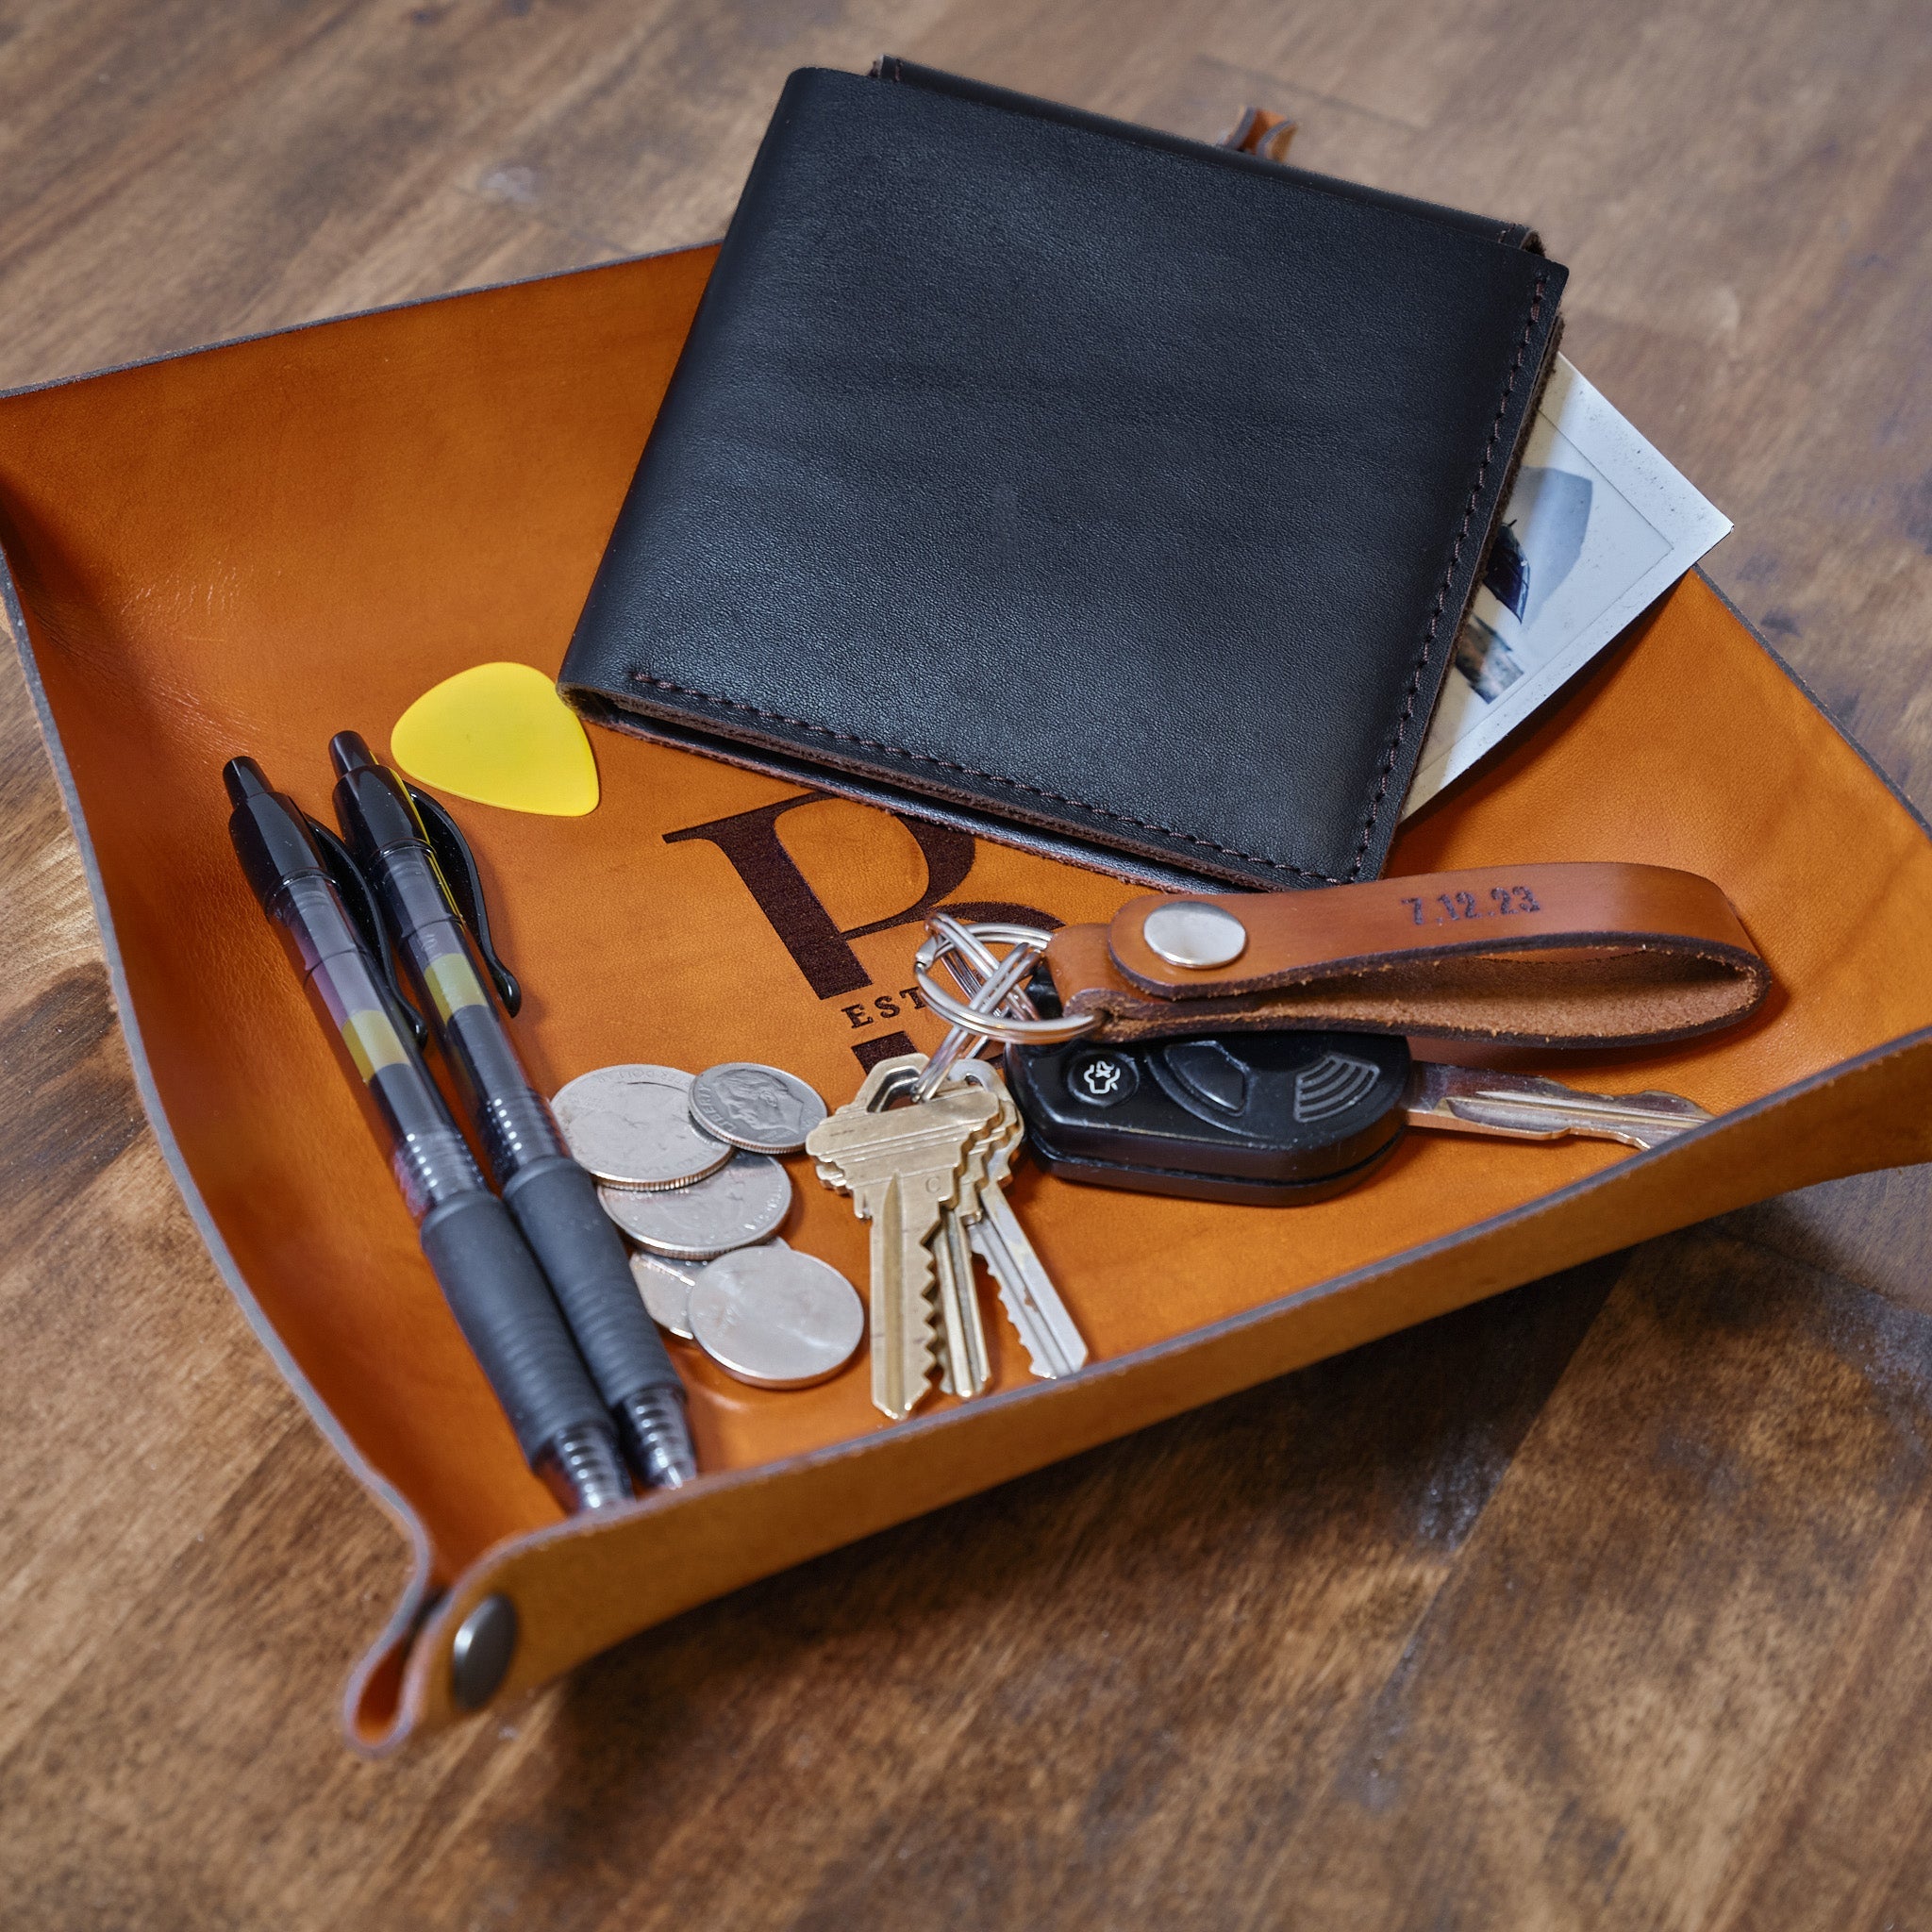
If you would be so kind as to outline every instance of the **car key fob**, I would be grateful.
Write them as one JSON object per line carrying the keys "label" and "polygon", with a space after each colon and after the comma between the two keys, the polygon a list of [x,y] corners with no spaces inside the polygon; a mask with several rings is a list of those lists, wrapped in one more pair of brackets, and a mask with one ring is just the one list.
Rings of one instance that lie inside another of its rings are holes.
{"label": "car key fob", "polygon": [[1068,1179],[1141,1191],[1255,1205],[1288,1205],[1318,1201],[1355,1186],[1387,1158],[1403,1133],[1411,1072],[1410,1049],[1401,1036],[1278,1031],[1160,1041],[1132,1045],[1008,1046],[1006,1053],[1007,1081],[1025,1119],[1030,1150],[1048,1172]]}
{"label": "car key fob", "polygon": [[[1015,1035],[1006,1048],[1008,1088],[1024,1116],[1028,1143],[1046,1171],[1066,1179],[1141,1191],[1257,1205],[1302,1205],[1336,1195],[1366,1178],[1389,1157],[1407,1127],[1544,1142],[1574,1138],[1607,1141],[1645,1155],[1709,1124],[1714,1116],[1685,1095],[1658,1090],[1616,1093],[1589,1092],[1535,1074],[1415,1061],[1401,1036],[1283,1029],[1103,1044],[1075,1034],[1052,1043],[1025,1044]],[[989,993],[989,1014],[1004,996],[991,977],[996,963],[971,929],[941,924],[926,947],[943,941],[972,961],[956,978],[968,994]],[[1024,1024],[1049,1036],[1061,1017],[1058,991],[1041,967],[1025,987]],[[1002,1022],[974,1021],[982,1008],[941,1005],[956,1024],[933,1063],[974,1038],[996,1038]],[[989,925],[991,936],[1043,952],[1046,936]],[[938,1002],[923,948],[921,986]]]}

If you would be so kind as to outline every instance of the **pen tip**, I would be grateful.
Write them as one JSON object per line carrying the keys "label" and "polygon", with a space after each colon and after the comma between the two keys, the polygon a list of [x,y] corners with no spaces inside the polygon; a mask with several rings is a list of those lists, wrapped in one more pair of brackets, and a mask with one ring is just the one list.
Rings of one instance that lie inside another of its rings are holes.
{"label": "pen tip", "polygon": [[229,759],[223,769],[223,781],[231,805],[238,808],[252,798],[267,795],[272,790],[258,763],[251,757],[242,756]]}
{"label": "pen tip", "polygon": [[330,741],[330,757],[338,776],[343,776],[354,771],[376,768],[377,762],[361,735],[354,731],[343,731],[336,734]]}

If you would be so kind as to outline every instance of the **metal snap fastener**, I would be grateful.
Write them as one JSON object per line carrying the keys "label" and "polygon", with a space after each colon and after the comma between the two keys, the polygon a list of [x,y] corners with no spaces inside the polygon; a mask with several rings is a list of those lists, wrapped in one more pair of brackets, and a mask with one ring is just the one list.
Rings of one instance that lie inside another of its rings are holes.
{"label": "metal snap fastener", "polygon": [[1094,1108],[1108,1108],[1132,1095],[1139,1086],[1139,1075],[1132,1059],[1113,1053],[1091,1052],[1079,1057],[1069,1066],[1065,1077],[1067,1088],[1076,1100]]}
{"label": "metal snap fastener", "polygon": [[456,1704],[464,1710],[475,1710],[485,1706],[505,1680],[520,1633],[515,1607],[508,1598],[498,1593],[486,1598],[473,1609],[458,1627],[451,1647],[451,1688]]}
{"label": "metal snap fastener", "polygon": [[1229,964],[1243,953],[1249,934],[1239,917],[1218,906],[1200,901],[1181,901],[1159,906],[1147,915],[1143,923],[1143,937],[1150,949],[1168,963],[1189,969],[1212,969]]}

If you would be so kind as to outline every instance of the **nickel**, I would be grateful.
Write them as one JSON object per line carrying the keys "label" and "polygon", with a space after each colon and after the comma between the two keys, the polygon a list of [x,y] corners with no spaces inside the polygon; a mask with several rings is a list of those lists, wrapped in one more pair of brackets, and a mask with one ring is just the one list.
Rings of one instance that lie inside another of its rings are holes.
{"label": "nickel", "polygon": [[691,1337],[717,1365],[741,1381],[771,1390],[802,1388],[830,1378],[849,1362],[864,1336],[864,1312],[859,1297],[841,1273],[816,1257],[782,1247],[752,1247],[715,1258],[698,1274],[689,1295]]}

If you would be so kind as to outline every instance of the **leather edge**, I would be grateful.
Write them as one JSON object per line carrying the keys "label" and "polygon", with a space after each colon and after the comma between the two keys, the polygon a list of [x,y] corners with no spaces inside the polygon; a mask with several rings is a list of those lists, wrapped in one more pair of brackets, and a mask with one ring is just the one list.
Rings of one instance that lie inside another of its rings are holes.
{"label": "leather edge", "polygon": [[594,275],[609,270],[619,270],[645,261],[716,251],[723,244],[720,238],[699,242],[640,252],[580,267],[509,277],[500,281],[461,286],[438,294],[375,305],[231,337],[225,337],[119,363],[110,363],[38,382],[0,390],[0,403],[92,380],[333,325],[560,279],[573,275]]}
{"label": "leather edge", "polygon": [[[776,717],[786,732],[733,725],[731,713],[763,714],[745,703],[667,685],[634,670],[628,679],[676,694],[659,698],[629,697],[559,677],[559,692],[587,719],[751,768],[807,774],[799,781],[847,789],[868,785],[942,823],[953,812],[983,824],[989,837],[1058,855],[1062,848],[1029,842],[1043,838],[1066,841],[1064,851],[1087,854],[1076,861],[1127,879],[1161,877],[1194,886],[1211,882],[1255,891],[1299,890],[1352,881],[1295,864],[1234,853],[1201,835],[1163,832],[1142,839],[1112,827],[1141,823],[1123,813],[1067,799],[1058,814],[1012,803],[1014,793],[1056,797],[1026,782],[993,774],[1002,791],[998,813],[967,790],[930,780],[915,784],[905,767],[911,760],[937,765],[939,760],[896,751],[868,762],[824,749],[823,741],[841,736],[832,726]],[[1182,854],[1191,847],[1220,856],[1185,862]],[[1091,826],[1091,839],[1081,841],[1069,826]],[[798,741],[799,732],[812,734],[809,747]],[[882,775],[887,769],[900,774],[896,784]],[[1111,821],[1103,837],[1100,821]]]}
{"label": "leather edge", "polygon": [[[519,1555],[568,1531],[568,1524],[508,1541],[470,1566],[441,1598],[432,1600],[428,1587],[428,1547],[420,1523],[395,1490],[361,1456],[313,1391],[265,1317],[215,1228],[172,1132],[153,1081],[87,824],[39,671],[15,583],[4,555],[0,552],[0,607],[12,636],[39,728],[76,843],[138,1091],[172,1178],[222,1277],[275,1366],[346,1466],[404,1533],[414,1554],[413,1574],[379,1637],[355,1669],[345,1690],[342,1713],[346,1740],[361,1756],[379,1757],[394,1752],[415,1733],[429,1706],[425,1684],[432,1662],[446,1655],[447,1634]],[[1932,840],[1932,825],[1896,783],[1699,565],[1690,573],[1702,579],[1726,611],[1906,811],[1922,835]],[[89,371],[0,392],[0,401],[224,347],[424,305],[421,300],[385,305]],[[1819,1086],[1853,1076],[1932,1040],[1930,1028],[1890,1041],[1719,1118],[1721,1124],[1743,1120]],[[385,1731],[358,1723],[357,1699],[398,1651],[408,1653],[393,1716]],[[445,301],[666,256],[695,253],[717,245],[710,242],[653,252],[586,269],[568,270],[450,291],[426,300]],[[1632,1156],[1557,1193],[1540,1197],[1495,1223],[1500,1226],[1627,1172],[1630,1160],[1647,1160],[1651,1156]],[[1384,1260],[1301,1291],[1281,1304],[1267,1304],[1269,1312],[1314,1297],[1341,1292],[1389,1272],[1392,1262]],[[1214,1337],[1213,1329],[1197,1329],[1124,1359],[1139,1363]],[[1403,1255],[1405,1263],[1426,1258],[1475,1230],[1462,1230]],[[1198,878],[1149,879],[1158,890],[1199,884]],[[1052,1389],[991,1398],[997,1402],[1054,1393]],[[894,808],[934,816],[927,801]],[[1252,1309],[1229,1321],[1245,1324],[1257,1318]],[[608,1533],[632,1519],[627,1513],[600,1533]],[[744,1473],[746,1480],[770,1474],[768,1467]],[[1114,1434],[1126,1434],[1142,1424],[1135,1420]],[[857,1445],[841,1445],[830,1454],[856,1453]],[[808,1466],[810,1458],[799,1458],[779,1467]],[[1687,1135],[1670,1148],[1680,1147],[1694,1137]],[[1098,1435],[1089,1446],[1115,1438]],[[901,1427],[929,1426],[915,1420]],[[1900,1164],[1879,1159],[1872,1167]],[[829,1548],[853,1540],[842,1536]]]}
{"label": "leather edge", "polygon": [[[1552,262],[1539,274],[1516,364],[1507,376],[1491,441],[1504,437],[1505,457],[1493,482],[1484,474],[1491,458],[1487,450],[1477,470],[1463,533],[1452,548],[1440,598],[1440,609],[1425,632],[1411,674],[1409,697],[1390,734],[1372,789],[1358,845],[1339,883],[1360,883],[1379,877],[1402,822],[1402,807],[1426,741],[1429,722],[1453,660],[1456,641],[1476,591],[1555,362],[1562,332],[1561,300],[1567,286],[1567,268]],[[1519,369],[1541,327],[1541,342],[1531,379],[1520,403],[1511,394]],[[1544,281],[1557,277],[1546,322],[1540,317]],[[1478,517],[1480,534],[1464,558],[1462,548]],[[1439,662],[1431,663],[1439,628],[1445,639]],[[1418,708],[1415,700],[1426,690],[1428,701]],[[1409,734],[1411,715],[1417,714],[1419,727]]]}
{"label": "leather edge", "polygon": [[1307,191],[1430,222],[1507,248],[1542,255],[1541,242],[1532,227],[1369,186],[1141,123],[1131,122],[893,56],[881,55],[866,76],[846,76],[918,87],[999,111],[1050,121],[1099,137],[1127,142],[1152,149],[1288,177]]}
{"label": "leather edge", "polygon": [[[1006,1391],[973,1406],[907,1420],[883,1439],[897,1458],[916,1454],[923,1438],[984,1423],[1020,1404],[1072,1397],[1091,1406],[1121,1384],[1141,1380],[1149,1368],[1256,1337],[1296,1310],[1338,1300],[1376,1281],[1410,1274],[1458,1249],[1536,1224],[1609,1188],[1641,1185],[1660,1169],[1776,1111],[1840,1087],[1848,1091],[1831,1119],[1846,1123],[1881,1103],[1861,1093],[1889,1061],[1931,1057],[1932,1026],[1904,1034],[1791,1083],[1647,1152],[1626,1154],[1591,1174],[1470,1225],[1091,1368],[1071,1382]],[[1041,1457],[1024,1445],[986,1474],[890,1507],[850,1533],[801,1538],[799,1545],[726,1587],[736,1588],[1155,1423],[1425,1319],[1541,1277],[1549,1270],[1520,1272],[1512,1262],[1457,1286],[1446,1300],[1422,1317],[1405,1311],[1339,1343],[1319,1336],[1310,1353],[1216,1384],[1213,1395],[1118,1405],[1114,1421]],[[488,1552],[457,1579],[426,1625],[409,1664],[407,1701],[423,1708],[425,1728],[440,1728],[457,1714],[428,1700],[429,1677],[464,1616],[489,1593],[514,1591],[520,1567],[567,1539],[621,1536],[625,1523],[563,1523]],[[1725,1169],[1742,1182],[1720,1199],[1707,1199],[1680,1218],[1670,1208],[1640,1224],[1634,1239],[1649,1239],[1794,1186],[1926,1158],[1932,1129],[1886,1111],[1903,1138],[1898,1145],[1879,1143],[1851,1165],[1815,1157],[1825,1141],[1820,1132],[1786,1141],[1794,1151],[1794,1170],[1772,1175],[1765,1164],[1732,1160]],[[624,1638],[596,1632],[573,1657],[547,1660],[524,1675],[515,1664],[502,1695],[528,1690]],[[875,1436],[821,1450],[781,1465],[789,1473],[812,1473],[880,1446]],[[742,1490],[776,1473],[776,1465],[723,1475],[706,1494]],[[650,1627],[722,1592],[652,1606],[637,1629]],[[1617,1245],[1593,1249],[1590,1236],[1557,1259],[1558,1269],[1618,1251]]]}
{"label": "leather edge", "polygon": [[[1598,941],[1636,942],[1646,949],[1654,944],[1678,958],[1716,962],[1731,969],[1739,993],[1738,1004],[1722,1014],[1686,1025],[1641,1033],[1591,1036],[1585,1040],[1524,1032],[1479,1032],[1464,1027],[1381,1024],[1350,1019],[1347,1030],[1521,1046],[1636,1047],[1678,1042],[1745,1023],[1758,1012],[1776,985],[1761,955],[1726,943],[1665,933],[1624,933],[1565,934],[1524,941],[1510,949],[1511,957],[1567,949]],[[1367,971],[1391,963],[1389,956],[1359,956],[1324,963],[1324,970],[1241,991],[1212,986],[1182,990],[1145,979],[1114,962],[1129,985],[1170,1008],[1178,1023],[1191,1001],[1203,998],[1237,999],[1273,991],[1293,991],[1312,980]],[[1403,957],[1402,963],[1480,956],[1496,949],[1474,942]],[[1342,1024],[1330,1018],[1287,1024],[1285,1030],[1334,1030]],[[1213,1026],[1242,1031],[1238,1023],[1217,1015]],[[1068,1012],[1094,1010],[1070,999]],[[1112,1037],[1104,1025],[1091,1036],[1099,1041]],[[1199,1026],[1176,1025],[1176,1032],[1201,1030]]]}
{"label": "leather edge", "polygon": [[1260,883],[1248,876],[1225,878],[1137,858],[1113,848],[1089,844],[1052,827],[995,816],[977,808],[891,785],[872,775],[791,755],[766,741],[709,733],[683,722],[622,704],[591,687],[561,686],[566,702],[588,722],[641,739],[885,809],[945,824],[984,839],[1160,891],[1195,891],[1208,885],[1262,890]]}
{"label": "leather edge", "polygon": [[[1880,763],[1839,719],[1814,688],[1763,636],[1699,562],[1687,573],[1699,578],[1726,612],[1830,726],[1837,736],[1859,759],[1911,819],[1923,836],[1932,841],[1932,824]],[[1657,608],[1660,598],[1631,623],[1635,625]]]}
{"label": "leather edge", "polygon": [[203,1199],[167,1116],[151,1070],[91,833],[34,654],[24,608],[9,560],[0,546],[0,610],[12,635],[40,734],[79,855],[109,979],[113,1004],[143,1112],[191,1221],[256,1339],[330,1447],[402,1534],[408,1550],[410,1574],[382,1630],[352,1671],[342,1692],[341,1717],[345,1739],[360,1755],[375,1757],[396,1750],[414,1728],[416,1711],[399,1698],[388,1712],[364,1707],[386,1661],[408,1650],[432,1606],[430,1544],[423,1524],[400,1491],[361,1453],[322,1400],[254,1295]]}

